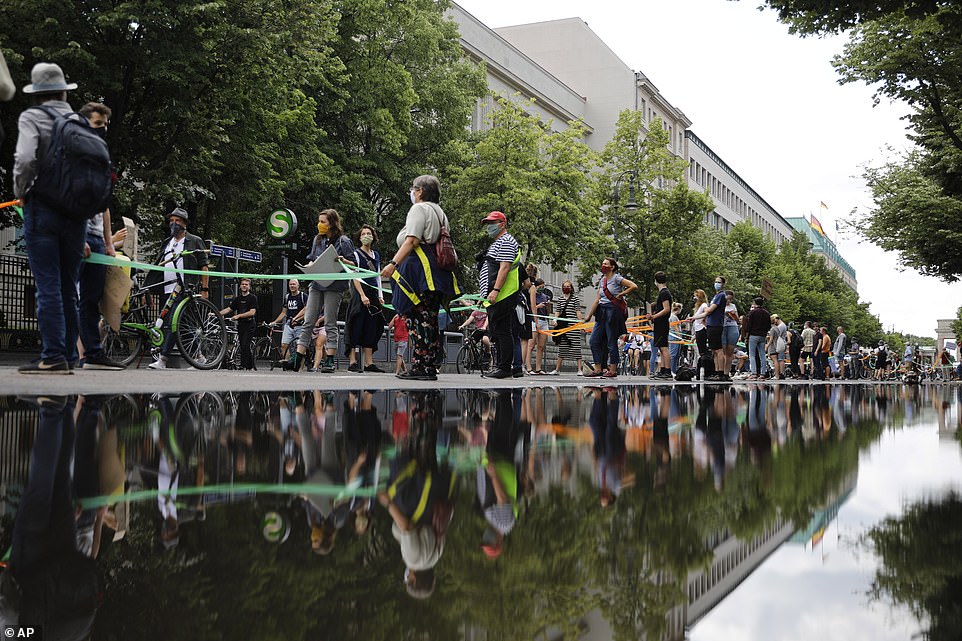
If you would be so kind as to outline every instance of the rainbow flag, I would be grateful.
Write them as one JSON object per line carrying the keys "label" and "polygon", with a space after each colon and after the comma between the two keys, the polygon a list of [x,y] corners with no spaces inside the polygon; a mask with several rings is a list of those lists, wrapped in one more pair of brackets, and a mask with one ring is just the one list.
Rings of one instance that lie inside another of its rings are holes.
{"label": "rainbow flag", "polygon": [[818,220],[814,215],[811,215],[810,226],[816,231],[824,237],[826,235],[824,231],[822,226]]}

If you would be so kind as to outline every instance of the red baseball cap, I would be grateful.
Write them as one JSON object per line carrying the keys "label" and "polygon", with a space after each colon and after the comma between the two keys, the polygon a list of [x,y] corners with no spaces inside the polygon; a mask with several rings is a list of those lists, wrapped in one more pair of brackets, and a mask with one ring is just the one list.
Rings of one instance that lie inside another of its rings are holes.
{"label": "red baseball cap", "polygon": [[491,211],[481,222],[487,223],[492,222],[505,223],[507,222],[505,214],[499,211]]}

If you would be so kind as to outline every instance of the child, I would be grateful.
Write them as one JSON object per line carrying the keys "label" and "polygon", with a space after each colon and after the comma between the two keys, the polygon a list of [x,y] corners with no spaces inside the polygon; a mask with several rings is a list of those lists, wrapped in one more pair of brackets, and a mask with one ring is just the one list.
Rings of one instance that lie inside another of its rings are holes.
{"label": "child", "polygon": [[396,346],[396,368],[395,375],[402,373],[406,370],[404,358],[408,345],[409,335],[407,327],[403,317],[399,314],[395,314],[389,324],[393,332],[393,335]]}

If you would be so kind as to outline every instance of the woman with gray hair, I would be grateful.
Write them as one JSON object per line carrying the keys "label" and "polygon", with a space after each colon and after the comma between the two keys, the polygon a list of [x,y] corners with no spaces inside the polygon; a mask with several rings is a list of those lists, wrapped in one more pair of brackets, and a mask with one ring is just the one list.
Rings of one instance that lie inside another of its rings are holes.
{"label": "woman with gray hair", "polygon": [[436,176],[422,175],[415,179],[409,192],[412,205],[408,212],[406,220],[396,239],[398,250],[381,271],[381,277],[393,279],[392,302],[396,312],[404,317],[410,334],[412,368],[399,374],[398,378],[433,381],[437,379],[437,368],[441,360],[443,345],[438,319],[441,303],[461,293],[456,277],[451,270],[441,267],[438,262],[436,247],[441,238],[442,228],[451,229],[448,219],[440,205],[440,185]]}

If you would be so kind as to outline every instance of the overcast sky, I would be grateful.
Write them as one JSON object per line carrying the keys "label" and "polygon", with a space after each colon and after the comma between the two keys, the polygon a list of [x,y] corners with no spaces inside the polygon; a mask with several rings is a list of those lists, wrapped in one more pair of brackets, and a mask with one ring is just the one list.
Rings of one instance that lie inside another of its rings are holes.
{"label": "overcast sky", "polygon": [[[691,129],[784,217],[816,214],[829,236],[835,238],[835,222],[850,219],[855,208],[865,212],[873,202],[861,176],[863,164],[879,164],[887,155],[889,145],[898,151],[908,148],[902,105],[884,101],[873,109],[871,89],[862,85],[839,85],[830,59],[843,48],[845,37],[803,39],[789,34],[771,10],[757,11],[757,1],[689,0],[620,2],[599,0],[589,3],[570,0],[462,0],[459,4],[489,26],[495,27],[580,16],[630,68],[644,72],[669,102],[684,112],[693,123]],[[837,244],[843,256],[856,269],[860,299],[871,303],[871,311],[879,316],[885,328],[933,337],[937,318],[953,318],[962,300],[962,284],[949,285],[910,271],[897,271],[897,257],[844,232],[842,225]],[[830,209],[819,209],[823,201]]]}

